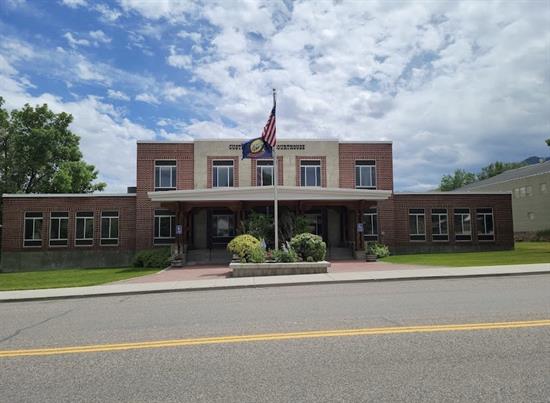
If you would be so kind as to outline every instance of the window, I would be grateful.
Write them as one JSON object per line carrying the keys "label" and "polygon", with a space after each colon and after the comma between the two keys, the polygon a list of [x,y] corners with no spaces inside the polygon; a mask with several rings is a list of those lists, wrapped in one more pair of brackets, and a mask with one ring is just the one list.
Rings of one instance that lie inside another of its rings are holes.
{"label": "window", "polygon": [[446,209],[432,209],[431,215],[432,227],[432,241],[448,241],[448,218]]}
{"label": "window", "polygon": [[42,244],[42,213],[38,212],[26,212],[24,220],[24,247],[40,247]]}
{"label": "window", "polygon": [[526,189],[526,195],[530,197],[531,195],[532,197],[532,186],[527,186]]}
{"label": "window", "polygon": [[312,161],[302,160],[300,164],[301,176],[301,186],[321,186],[321,165],[320,161]]}
{"label": "window", "polygon": [[409,212],[410,236],[410,240],[415,241],[425,241],[425,220],[424,209],[410,209]]}
{"label": "window", "polygon": [[235,229],[234,216],[233,214],[212,214],[213,230],[213,237],[233,237],[235,233]]}
{"label": "window", "polygon": [[213,161],[213,178],[212,187],[234,187],[233,172],[234,168],[233,165],[234,161],[230,160],[224,161]]}
{"label": "window", "polygon": [[171,211],[165,210],[155,210],[154,223],[154,244],[170,244],[174,242],[175,236],[175,228],[176,220],[175,213]]}
{"label": "window", "polygon": [[535,213],[533,212],[528,212],[527,215],[528,215],[528,219],[532,221],[535,219]]}
{"label": "window", "polygon": [[76,212],[76,217],[75,246],[88,246],[93,245],[94,229],[94,212]]}
{"label": "window", "polygon": [[50,246],[66,246],[68,242],[68,212],[52,212],[50,216],[50,240],[49,242]]}
{"label": "window", "polygon": [[364,231],[363,233],[365,241],[373,241],[378,239],[377,209],[369,209],[365,210],[363,219]]}
{"label": "window", "polygon": [[521,187],[520,190],[520,197],[523,198],[526,196],[526,189],[525,187]]}
{"label": "window", "polygon": [[480,208],[476,210],[477,224],[477,229],[478,239],[482,241],[487,241],[494,240],[494,227],[493,212],[492,208]]}
{"label": "window", "polygon": [[257,181],[256,179],[257,186],[272,186],[274,182],[274,176],[273,161],[265,160],[258,160],[256,170],[256,175]]}
{"label": "window", "polygon": [[172,190],[176,189],[176,161],[155,161],[155,190]]}
{"label": "window", "polygon": [[119,222],[119,213],[116,211],[103,211],[101,215],[101,245],[118,245],[119,230],[118,226]]}
{"label": "window", "polygon": [[305,214],[306,219],[309,221],[309,229],[310,233],[321,236],[323,235],[323,218],[321,213],[308,213],[310,214]]}
{"label": "window", "polygon": [[520,197],[520,190],[519,188],[515,188],[514,191],[514,195],[516,199],[519,199]]}
{"label": "window", "polygon": [[471,219],[470,210],[466,208],[460,209],[454,209],[454,219],[455,239],[458,241],[471,241]]}
{"label": "window", "polygon": [[547,184],[545,183],[541,183],[540,186],[540,191],[542,194],[546,194],[547,192]]}
{"label": "window", "polygon": [[375,161],[356,161],[355,167],[356,183],[356,188],[376,188],[376,170]]}

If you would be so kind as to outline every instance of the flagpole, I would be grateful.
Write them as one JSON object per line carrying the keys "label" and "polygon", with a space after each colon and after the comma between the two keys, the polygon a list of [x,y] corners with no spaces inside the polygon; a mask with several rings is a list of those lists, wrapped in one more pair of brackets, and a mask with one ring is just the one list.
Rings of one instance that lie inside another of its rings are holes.
{"label": "flagpole", "polygon": [[[275,250],[279,250],[278,231],[278,194],[277,190],[278,184],[278,170],[277,147],[276,143],[272,151],[274,172],[273,176],[274,180],[274,236],[275,244],[274,246]],[[276,90],[277,89],[273,88],[273,103],[275,110],[276,114]],[[275,122],[276,125],[276,119]]]}

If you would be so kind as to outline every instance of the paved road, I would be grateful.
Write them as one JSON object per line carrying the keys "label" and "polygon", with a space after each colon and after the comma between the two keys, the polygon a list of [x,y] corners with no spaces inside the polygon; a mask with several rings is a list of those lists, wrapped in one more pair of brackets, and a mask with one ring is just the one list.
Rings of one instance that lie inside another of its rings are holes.
{"label": "paved road", "polygon": [[[192,345],[43,356],[0,357],[0,402],[37,401],[43,402],[80,401],[255,401],[546,401],[550,400],[550,326],[505,329],[386,334]],[[372,283],[250,289],[0,304],[0,350],[58,347],[241,335],[344,329],[523,321],[550,319],[550,275],[535,276]]]}

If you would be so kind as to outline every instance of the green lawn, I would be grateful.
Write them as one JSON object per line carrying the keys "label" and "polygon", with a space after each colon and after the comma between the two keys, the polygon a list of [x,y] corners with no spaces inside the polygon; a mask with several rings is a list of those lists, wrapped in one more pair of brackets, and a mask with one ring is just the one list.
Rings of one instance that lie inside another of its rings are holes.
{"label": "green lawn", "polygon": [[123,268],[100,268],[98,269],[77,269],[55,270],[15,273],[0,273],[0,291],[51,288],[75,287],[96,285],[151,274],[159,271],[161,269]]}
{"label": "green lawn", "polygon": [[519,242],[515,244],[515,250],[491,252],[459,253],[444,253],[424,254],[404,255],[390,256],[381,260],[385,262],[405,264],[412,264],[442,266],[464,267],[471,266],[482,266],[516,264],[543,263],[550,263],[550,242]]}

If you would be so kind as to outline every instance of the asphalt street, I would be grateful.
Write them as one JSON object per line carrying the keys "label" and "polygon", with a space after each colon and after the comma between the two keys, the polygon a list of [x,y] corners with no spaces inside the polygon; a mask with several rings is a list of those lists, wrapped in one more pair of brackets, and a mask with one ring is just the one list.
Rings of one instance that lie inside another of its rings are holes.
{"label": "asphalt street", "polygon": [[[149,401],[259,402],[264,401],[509,401],[550,402],[550,326],[512,325],[512,323],[550,319],[550,275],[411,281],[242,289],[11,303],[0,304],[0,402]],[[134,350],[109,351],[107,347],[59,354],[59,348],[140,342]],[[246,340],[247,335],[319,331],[313,337],[279,336],[270,340]],[[451,325],[510,322],[498,328],[452,330]],[[44,349],[57,355],[10,355],[14,350]],[[389,331],[413,326],[410,333]],[[207,337],[223,338],[209,344],[204,341]],[[369,329],[361,334],[353,334],[353,329]],[[343,335],[330,334],[331,330],[341,330]],[[415,330],[417,326],[426,326],[426,331]],[[194,344],[188,339],[201,340],[201,344]],[[166,340],[181,341],[171,346]]]}

